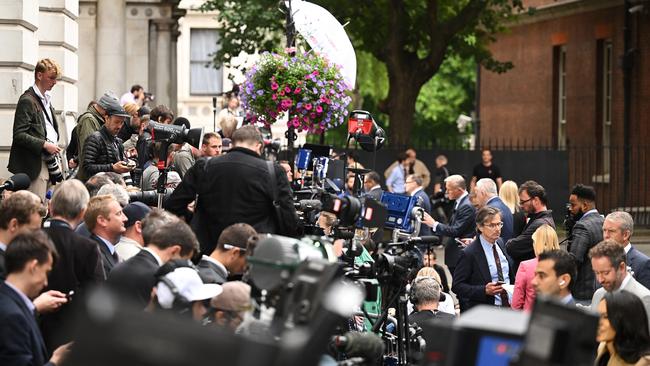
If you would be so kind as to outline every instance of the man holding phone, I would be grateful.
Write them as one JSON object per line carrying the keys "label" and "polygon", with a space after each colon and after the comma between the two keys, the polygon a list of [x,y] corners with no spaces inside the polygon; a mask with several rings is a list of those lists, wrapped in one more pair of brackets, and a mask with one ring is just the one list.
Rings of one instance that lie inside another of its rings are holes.
{"label": "man holding phone", "polygon": [[478,211],[476,218],[476,225],[479,236],[461,252],[453,277],[452,291],[458,295],[461,311],[465,311],[478,304],[485,304],[506,307],[510,307],[510,300],[504,287],[514,282],[514,274],[512,260],[507,254],[503,242],[500,238],[501,230],[503,226],[500,210],[490,206],[485,206]]}
{"label": "man holding phone", "polygon": [[130,164],[125,158],[123,142],[120,138],[116,137],[123,125],[125,120],[131,116],[118,104],[114,103],[107,106],[106,110],[105,123],[101,128],[90,135],[84,142],[81,154],[80,163],[81,164],[78,179],[85,180],[99,172],[114,172],[119,174],[128,173],[135,168],[135,164]]}

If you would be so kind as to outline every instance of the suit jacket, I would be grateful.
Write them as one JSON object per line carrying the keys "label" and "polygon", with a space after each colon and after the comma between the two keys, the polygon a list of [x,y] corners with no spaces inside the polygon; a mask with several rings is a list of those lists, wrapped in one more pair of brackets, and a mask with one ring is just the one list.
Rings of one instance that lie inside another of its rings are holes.
{"label": "suit jacket", "polygon": [[202,258],[197,267],[199,274],[201,278],[204,283],[211,283],[222,284],[226,282],[228,277],[228,273],[222,268],[216,265],[212,262],[203,258]]}
{"label": "suit jacket", "polygon": [[475,236],[475,222],[476,210],[469,200],[469,194],[461,199],[457,209],[454,212],[450,220],[450,225],[439,223],[433,233],[437,235],[448,237],[445,247],[445,263],[451,270],[455,267],[460,255],[461,250],[453,239],[456,238],[469,238]]}
{"label": "suit jacket", "polygon": [[41,366],[46,364],[51,365],[48,361],[48,354],[34,315],[29,309],[18,294],[3,281],[0,286],[0,365],[7,366]]}
{"label": "suit jacket", "polygon": [[118,263],[118,262],[113,256],[110,252],[104,241],[95,234],[91,234],[90,238],[96,242],[99,247],[103,270],[106,278],[107,278],[112,270]]}
{"label": "suit jacket", "polygon": [[522,233],[518,236],[506,242],[506,247],[509,254],[513,260],[516,272],[520,262],[529,259],[535,258],[532,236],[535,230],[544,224],[547,224],[555,228],[551,210],[546,210],[538,213],[529,215],[529,220]]}
{"label": "suit jacket", "polygon": [[0,280],[4,280],[6,277],[5,255],[5,251],[1,249],[0,250]]}
{"label": "suit jacket", "polygon": [[75,316],[80,310],[81,300],[96,285],[104,281],[104,274],[97,244],[93,241],[74,233],[70,226],[60,220],[51,220],[46,223],[45,231],[53,242],[57,250],[59,257],[48,277],[48,286],[45,290],[57,290],[67,294],[71,290],[75,292],[74,297],[78,300],[64,306],[58,311],[40,315],[40,321],[42,335],[50,353],[59,346],[72,340],[72,333],[70,327]]}
{"label": "suit jacket", "polygon": [[628,252],[626,258],[627,265],[632,268],[634,274],[634,278],[641,284],[646,288],[650,289],[650,258],[632,246]]}
{"label": "suit jacket", "polygon": [[505,243],[506,242],[513,237],[513,216],[511,211],[497,195],[487,203],[487,206],[493,207],[498,209],[501,211],[501,215],[503,226],[501,232],[501,237]]}
{"label": "suit jacket", "polygon": [[590,249],[603,240],[603,226],[604,220],[603,216],[597,213],[593,213],[582,217],[577,221],[571,232],[567,248],[568,252],[572,254],[577,264],[577,277],[575,281],[571,281],[571,291],[574,297],[579,300],[586,300],[590,299],[598,286],[595,277],[588,254]]}
{"label": "suit jacket", "polygon": [[536,296],[536,292],[532,284],[532,280],[535,274],[535,271],[538,261],[537,257],[536,258],[521,262],[518,270],[516,273],[514,284],[515,284],[513,296],[511,305],[513,309],[522,309],[530,312],[533,308]]}
{"label": "suit jacket", "polygon": [[[46,132],[46,120],[43,114],[44,110],[39,98],[31,87],[23,93],[19,99],[15,111],[13,129],[13,138],[9,157],[8,170],[14,174],[21,173],[27,174],[31,180],[35,180],[38,176],[40,172],[43,160],[42,153],[44,152],[43,147],[47,137]],[[55,109],[50,105],[51,114],[53,118],[52,123],[58,134],[58,125],[55,116]]]}
{"label": "suit jacket", "polygon": [[140,309],[144,309],[150,301],[152,288],[156,285],[156,279],[155,274],[160,267],[155,257],[146,250],[142,250],[133,257],[119,264],[113,269],[108,277],[107,283],[109,287],[123,298]]}
{"label": "suit jacket", "polygon": [[381,202],[381,197],[383,193],[383,190],[380,188],[374,188],[367,192],[366,195],[372,198],[378,202]]}
{"label": "suit jacket", "polygon": [[[471,244],[461,251],[459,259],[453,275],[452,291],[458,295],[461,311],[465,311],[474,306],[480,304],[494,305],[495,301],[495,296],[486,295],[485,290],[485,285],[492,281],[488,263],[479,238],[477,237]],[[509,277],[511,284],[514,278],[513,261],[507,254],[504,246],[502,240],[497,240],[497,243],[508,260],[509,270]]]}
{"label": "suit jacket", "polygon": [[[632,293],[641,299],[647,314],[650,314],[650,290],[642,285],[632,277],[625,286],[622,287],[618,290],[624,290]],[[592,298],[591,307],[591,311],[597,312],[598,305],[606,293],[605,289],[601,287],[597,290],[595,292]],[[650,316],[648,319],[648,325],[650,328]],[[626,275],[629,276],[629,273]]]}

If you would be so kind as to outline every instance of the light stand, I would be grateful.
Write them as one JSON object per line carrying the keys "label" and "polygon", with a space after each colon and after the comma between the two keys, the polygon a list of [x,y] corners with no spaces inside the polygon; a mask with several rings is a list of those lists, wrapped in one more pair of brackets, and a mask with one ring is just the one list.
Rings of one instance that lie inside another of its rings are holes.
{"label": "light stand", "polygon": [[171,144],[168,139],[161,142],[161,147],[160,152],[158,158],[157,166],[159,174],[158,180],[156,185],[157,197],[157,207],[162,209],[163,200],[165,195],[166,189],[167,176],[169,169],[168,165],[166,167],[168,149]]}

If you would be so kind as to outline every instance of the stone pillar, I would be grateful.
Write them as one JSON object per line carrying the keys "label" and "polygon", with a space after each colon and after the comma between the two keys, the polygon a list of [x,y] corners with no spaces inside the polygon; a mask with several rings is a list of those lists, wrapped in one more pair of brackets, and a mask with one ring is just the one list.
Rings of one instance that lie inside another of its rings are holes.
{"label": "stone pillar", "polygon": [[96,25],[97,29],[96,48],[96,97],[100,97],[106,90],[112,90],[118,97],[126,91],[129,86],[126,85],[126,51],[125,47],[126,41],[126,0],[97,0],[97,6]]}
{"label": "stone pillar", "polygon": [[171,38],[171,34],[172,28],[175,23],[172,19],[157,19],[153,21],[156,26],[157,41],[156,42],[156,57],[155,61],[156,67],[155,81],[156,89],[156,104],[163,104],[171,107],[171,79],[172,75],[171,50],[172,45]]}

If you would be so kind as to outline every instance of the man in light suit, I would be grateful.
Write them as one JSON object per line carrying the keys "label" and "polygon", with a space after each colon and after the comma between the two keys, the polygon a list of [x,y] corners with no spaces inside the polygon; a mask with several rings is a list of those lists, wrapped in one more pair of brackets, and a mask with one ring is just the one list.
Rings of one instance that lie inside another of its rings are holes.
{"label": "man in light suit", "polygon": [[606,240],[601,242],[591,249],[589,253],[591,260],[593,270],[598,281],[603,286],[594,293],[591,304],[591,310],[595,312],[598,308],[598,305],[604,296],[606,292],[611,292],[623,290],[630,292],[639,297],[642,301],[646,310],[646,313],[650,313],[650,290],[645,287],[635,280],[627,271],[625,250],[617,243],[611,240]]}
{"label": "man in light suit", "polygon": [[465,311],[478,304],[485,304],[510,308],[508,295],[502,285],[508,285],[514,283],[515,274],[513,270],[512,260],[506,253],[505,247],[500,237],[500,232],[503,224],[499,210],[493,207],[486,206],[480,209],[476,216],[476,226],[479,233],[478,237],[460,253],[459,259],[453,275],[452,291],[458,295],[461,311]]}
{"label": "man in light suit", "polygon": [[430,215],[425,213],[423,223],[431,227],[434,234],[447,237],[445,245],[445,263],[453,274],[461,251],[455,239],[460,238],[470,238],[475,236],[475,220],[476,210],[469,200],[465,179],[459,175],[451,175],[445,179],[446,195],[449,199],[456,201],[454,210],[449,225],[435,221]]}
{"label": "man in light suit", "polygon": [[622,211],[617,211],[609,214],[605,219],[603,225],[603,238],[606,240],[613,240],[623,247],[626,254],[626,263],[632,270],[635,279],[644,286],[650,289],[650,258],[638,250],[630,243],[630,239],[633,232],[634,224],[633,218],[629,213]]}
{"label": "man in light suit", "polygon": [[501,211],[503,226],[501,233],[501,237],[505,243],[506,242],[513,237],[513,217],[511,211],[498,196],[497,185],[491,178],[483,178],[477,181],[475,188],[476,197],[479,207],[489,206],[497,208]]}
{"label": "man in light suit", "polygon": [[4,366],[26,366],[57,365],[65,359],[69,349],[69,344],[60,347],[55,350],[50,359],[35,317],[36,307],[32,301],[48,283],[48,274],[51,269],[57,255],[56,250],[46,234],[39,230],[17,235],[8,247],[6,254],[7,278],[5,282],[0,283],[0,336],[0,364]]}
{"label": "man in light suit", "polygon": [[124,213],[120,204],[112,195],[99,195],[90,199],[84,218],[85,223],[92,234],[90,238],[96,242],[100,250],[103,268],[107,278],[111,271],[119,262],[119,257],[115,249],[115,245],[119,242],[121,234],[125,232],[125,223],[128,219]]}

